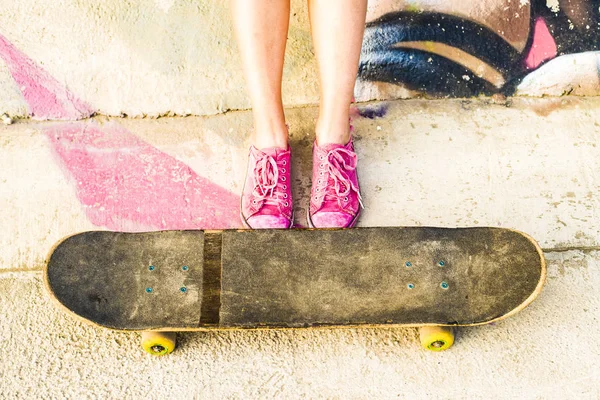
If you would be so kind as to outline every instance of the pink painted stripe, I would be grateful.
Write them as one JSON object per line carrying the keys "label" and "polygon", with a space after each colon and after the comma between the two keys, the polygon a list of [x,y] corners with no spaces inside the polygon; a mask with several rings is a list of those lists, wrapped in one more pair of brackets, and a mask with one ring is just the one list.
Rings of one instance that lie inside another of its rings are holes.
{"label": "pink painted stripe", "polygon": [[69,123],[46,128],[45,131],[61,163],[73,179],[77,195],[92,223],[115,231],[131,231],[197,229],[221,229],[242,227],[239,217],[240,197],[194,172],[190,167],[143,141],[116,123],[109,123],[101,126],[91,121]]}
{"label": "pink painted stripe", "polygon": [[68,120],[75,120],[88,117],[94,113],[93,108],[75,96],[64,86],[7,40],[4,36],[0,35],[0,57],[5,61],[12,76],[18,85],[28,105],[30,114],[34,119],[47,120],[51,119]]}
{"label": "pink painted stripe", "polygon": [[538,67],[545,61],[555,58],[557,54],[557,46],[553,37],[552,36],[544,19],[540,17],[536,19],[534,27],[532,44],[528,54],[524,61],[526,68],[530,70]]}

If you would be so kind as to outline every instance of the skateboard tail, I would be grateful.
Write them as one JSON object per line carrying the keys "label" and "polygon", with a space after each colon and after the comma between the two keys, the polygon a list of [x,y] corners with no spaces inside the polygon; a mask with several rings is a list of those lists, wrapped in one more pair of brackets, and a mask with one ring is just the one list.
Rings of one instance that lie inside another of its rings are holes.
{"label": "skateboard tail", "polygon": [[497,322],[514,315],[523,310],[533,302],[541,292],[547,280],[547,263],[542,249],[538,242],[530,235],[524,232],[516,230],[510,230],[513,232],[521,236],[529,241],[535,250],[539,258],[539,263],[540,273],[539,280],[535,288],[529,296],[517,307],[503,315],[499,315],[495,318],[487,322],[472,324],[472,326],[483,325]]}

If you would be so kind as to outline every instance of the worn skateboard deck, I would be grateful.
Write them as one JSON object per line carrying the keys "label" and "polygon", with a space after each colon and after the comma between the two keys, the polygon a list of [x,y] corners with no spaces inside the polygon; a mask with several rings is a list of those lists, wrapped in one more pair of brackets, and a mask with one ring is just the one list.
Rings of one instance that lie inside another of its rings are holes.
{"label": "worn skateboard deck", "polygon": [[89,322],[111,329],[146,331],[151,330],[174,331],[231,328],[245,328],[383,325],[421,326],[426,325],[474,325],[492,322],[508,316],[527,306],[541,290],[546,274],[545,262],[540,247],[528,236],[512,230],[496,228],[403,228],[391,227],[336,230],[175,231],[141,233],[88,232],[69,237],[57,245],[49,257],[45,271],[46,286],[53,297],[71,312]]}

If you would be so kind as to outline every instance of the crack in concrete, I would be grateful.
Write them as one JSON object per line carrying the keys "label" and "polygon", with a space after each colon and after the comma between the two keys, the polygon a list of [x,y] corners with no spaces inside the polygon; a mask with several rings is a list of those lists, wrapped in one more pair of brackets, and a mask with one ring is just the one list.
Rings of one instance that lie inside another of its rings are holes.
{"label": "crack in concrete", "polygon": [[566,247],[546,248],[542,248],[542,250],[545,254],[548,253],[559,253],[571,251],[580,251],[584,253],[587,253],[595,251],[600,251],[600,246],[570,246]]}

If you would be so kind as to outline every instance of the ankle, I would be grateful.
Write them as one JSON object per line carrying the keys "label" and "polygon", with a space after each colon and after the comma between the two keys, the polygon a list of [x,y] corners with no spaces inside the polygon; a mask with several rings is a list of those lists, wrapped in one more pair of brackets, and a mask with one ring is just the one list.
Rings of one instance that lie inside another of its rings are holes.
{"label": "ankle", "polygon": [[254,146],[259,149],[262,149],[275,147],[283,149],[288,149],[288,143],[289,135],[287,127],[284,122],[281,124],[255,124],[255,131],[253,141]]}
{"label": "ankle", "polygon": [[331,119],[328,120],[320,118],[317,122],[315,131],[316,133],[317,144],[320,146],[327,144],[335,144],[346,145],[351,139],[349,118],[343,118],[343,117],[335,120]]}

